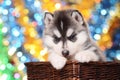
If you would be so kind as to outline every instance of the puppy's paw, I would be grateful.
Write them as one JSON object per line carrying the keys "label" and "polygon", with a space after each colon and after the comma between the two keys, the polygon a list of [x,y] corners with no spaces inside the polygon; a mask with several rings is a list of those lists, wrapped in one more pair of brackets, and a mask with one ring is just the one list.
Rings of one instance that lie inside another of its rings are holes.
{"label": "puppy's paw", "polygon": [[53,54],[49,56],[49,60],[53,67],[58,70],[63,68],[65,66],[67,59],[58,55],[54,54]]}
{"label": "puppy's paw", "polygon": [[75,60],[76,60],[83,63],[84,62],[97,61],[99,60],[99,58],[94,52],[88,51],[84,51],[77,53],[75,56]]}

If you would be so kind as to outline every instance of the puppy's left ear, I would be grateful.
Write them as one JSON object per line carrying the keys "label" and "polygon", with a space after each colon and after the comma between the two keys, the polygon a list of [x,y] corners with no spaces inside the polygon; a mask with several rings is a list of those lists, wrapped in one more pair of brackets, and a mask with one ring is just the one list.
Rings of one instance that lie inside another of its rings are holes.
{"label": "puppy's left ear", "polygon": [[44,21],[45,25],[49,25],[53,19],[53,14],[49,12],[45,12]]}
{"label": "puppy's left ear", "polygon": [[83,24],[84,21],[81,13],[77,10],[73,10],[72,15],[73,20],[74,19],[81,24]]}

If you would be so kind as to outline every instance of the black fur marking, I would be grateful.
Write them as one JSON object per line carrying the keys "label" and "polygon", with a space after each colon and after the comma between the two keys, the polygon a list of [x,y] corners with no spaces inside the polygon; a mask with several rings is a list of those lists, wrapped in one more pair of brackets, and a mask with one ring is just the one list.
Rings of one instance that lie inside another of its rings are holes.
{"label": "black fur marking", "polygon": [[[70,25],[70,20],[66,14],[64,13],[66,12],[60,12],[59,15],[57,15],[54,22],[55,26],[56,26],[63,37],[64,37],[66,33],[68,28]],[[63,30],[61,27],[61,22],[63,22]]]}
{"label": "black fur marking", "polygon": [[[56,26],[60,33],[62,37],[61,38],[63,42],[63,44],[64,44],[67,38],[66,34],[69,27],[70,27],[70,22],[71,24],[70,18],[67,16],[71,16],[67,14],[69,13],[66,11],[60,11],[54,14],[54,17],[55,15],[54,19],[55,17],[54,22],[55,27]],[[61,26],[61,21],[63,24],[63,29]]]}
{"label": "black fur marking", "polygon": [[75,42],[77,39],[76,35],[77,35],[74,31],[71,36],[68,37],[69,40],[73,42]]}
{"label": "black fur marking", "polygon": [[53,42],[54,41],[56,44],[62,39],[60,38],[55,35],[53,36],[54,38]]}

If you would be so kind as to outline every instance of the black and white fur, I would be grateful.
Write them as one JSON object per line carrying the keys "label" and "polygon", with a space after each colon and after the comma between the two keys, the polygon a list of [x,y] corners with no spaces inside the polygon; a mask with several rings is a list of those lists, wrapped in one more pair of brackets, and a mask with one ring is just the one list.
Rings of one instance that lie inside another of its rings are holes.
{"label": "black and white fur", "polygon": [[52,14],[53,13],[47,12],[45,14],[44,20],[45,28],[43,34],[43,41],[45,45],[48,49],[49,54],[48,59],[50,61],[54,68],[59,69],[63,68],[66,63],[67,60],[75,60],[81,62],[99,61],[105,61],[105,56],[90,36],[89,29],[88,31],[88,26],[84,20],[83,17],[79,11],[75,10],[62,10],[60,11],[56,11]]}

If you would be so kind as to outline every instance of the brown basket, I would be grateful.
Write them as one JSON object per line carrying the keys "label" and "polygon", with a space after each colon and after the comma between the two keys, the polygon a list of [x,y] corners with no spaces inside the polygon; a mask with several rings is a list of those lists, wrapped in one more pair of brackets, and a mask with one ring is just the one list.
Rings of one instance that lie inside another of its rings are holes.
{"label": "brown basket", "polygon": [[114,62],[96,62],[82,63],[74,62],[71,61],[67,62],[67,63],[63,69],[59,70],[54,69],[50,63],[48,62],[33,62],[25,63],[25,64],[27,68],[27,70],[28,80],[120,80],[120,63]]}

